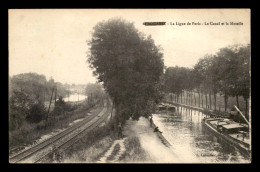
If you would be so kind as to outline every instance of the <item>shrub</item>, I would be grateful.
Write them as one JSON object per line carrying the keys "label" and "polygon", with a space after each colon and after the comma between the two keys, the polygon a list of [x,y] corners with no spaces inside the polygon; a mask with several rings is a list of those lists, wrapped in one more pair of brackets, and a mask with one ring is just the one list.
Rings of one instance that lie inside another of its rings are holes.
{"label": "shrub", "polygon": [[38,123],[43,119],[45,118],[47,114],[44,104],[40,101],[35,104],[32,104],[29,109],[29,112],[26,118],[27,120],[28,121],[32,123]]}
{"label": "shrub", "polygon": [[22,123],[24,122],[29,109],[29,105],[31,102],[28,95],[27,95],[21,90],[13,90],[13,92],[10,92],[9,105],[9,127],[10,131],[14,130],[21,127]]}

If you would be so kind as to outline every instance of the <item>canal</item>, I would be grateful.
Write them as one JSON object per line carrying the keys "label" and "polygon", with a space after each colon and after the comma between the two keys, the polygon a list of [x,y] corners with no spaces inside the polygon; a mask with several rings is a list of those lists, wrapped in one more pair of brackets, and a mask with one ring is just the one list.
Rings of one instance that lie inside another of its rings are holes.
{"label": "canal", "polygon": [[67,101],[74,102],[83,100],[87,98],[88,97],[82,94],[77,95],[79,94],[72,94],[68,97],[63,98],[65,102],[69,102]]}
{"label": "canal", "polygon": [[[70,101],[68,102],[75,102],[84,100],[88,97],[82,94],[77,95],[79,94],[72,94],[68,97],[66,97],[62,99],[66,102]],[[52,99],[52,102],[50,107],[50,111],[52,111],[54,108],[54,99]],[[48,109],[50,102],[51,101],[45,101],[44,104],[47,109]],[[58,101],[58,98],[57,99]]]}
{"label": "canal", "polygon": [[153,119],[154,123],[158,126],[164,137],[169,141],[172,146],[173,151],[186,163],[248,163],[251,161],[242,155],[239,151],[232,147],[222,142],[205,128],[201,122],[206,115],[201,112],[184,108],[179,108],[179,110],[173,113],[167,112],[153,115]]}

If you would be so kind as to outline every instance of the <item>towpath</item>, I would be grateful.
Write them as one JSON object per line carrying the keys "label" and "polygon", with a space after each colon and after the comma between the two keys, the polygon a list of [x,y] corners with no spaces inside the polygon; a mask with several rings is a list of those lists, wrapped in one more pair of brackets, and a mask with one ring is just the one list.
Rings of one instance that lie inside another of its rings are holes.
{"label": "towpath", "polygon": [[153,163],[181,163],[182,161],[174,152],[172,147],[165,139],[162,135],[158,133],[153,131],[154,125],[151,128],[149,121],[142,117],[138,121],[128,120],[124,128],[124,130],[123,134],[127,136],[137,136],[139,139],[142,147],[149,155],[152,160]]}
{"label": "towpath", "polygon": [[137,121],[129,120],[128,120],[125,125],[123,131],[124,138],[119,140],[115,140],[114,142],[101,158],[100,158],[98,162],[100,163],[104,163],[108,162],[113,163],[117,163],[120,157],[126,151],[124,144],[124,140],[129,137],[133,136],[138,138],[140,142],[142,148],[149,156],[149,162],[146,161],[148,160],[144,160],[145,163],[179,163],[183,162],[174,152],[173,146],[169,144],[162,134],[153,131],[155,125],[151,126],[148,120],[142,117]]}

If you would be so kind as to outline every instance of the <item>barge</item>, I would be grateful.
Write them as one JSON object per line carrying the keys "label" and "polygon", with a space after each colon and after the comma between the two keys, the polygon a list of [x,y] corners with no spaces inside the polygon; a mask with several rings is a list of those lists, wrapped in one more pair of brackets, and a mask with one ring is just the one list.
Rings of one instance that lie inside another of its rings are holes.
{"label": "barge", "polygon": [[175,112],[176,110],[176,106],[174,106],[170,104],[161,103],[160,105],[159,103],[158,110],[161,111],[166,111]]}
{"label": "barge", "polygon": [[246,124],[239,123],[235,122],[234,121],[227,118],[204,118],[202,121],[205,126],[215,135],[223,141],[227,143],[232,146],[236,147],[241,153],[247,157],[251,158],[251,150],[249,134],[249,126]]}

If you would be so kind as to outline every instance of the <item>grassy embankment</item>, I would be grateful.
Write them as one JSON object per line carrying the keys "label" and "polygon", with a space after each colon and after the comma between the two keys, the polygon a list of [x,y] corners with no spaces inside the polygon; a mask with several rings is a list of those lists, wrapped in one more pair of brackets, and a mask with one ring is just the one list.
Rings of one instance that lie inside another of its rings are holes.
{"label": "grassy embankment", "polygon": [[[116,138],[117,129],[116,126],[115,120],[114,118],[110,119],[110,115],[102,126],[98,127],[94,129],[88,133],[81,139],[77,142],[68,148],[64,151],[58,150],[53,152],[49,157],[50,158],[52,162],[73,163],[77,163],[96,162],[100,156],[102,154],[108,149]],[[115,115],[114,113],[113,116]]]}
{"label": "grassy embankment", "polygon": [[[94,163],[98,161],[112,145],[114,141],[118,139],[117,136],[117,130],[115,121],[114,117],[111,121],[110,116],[105,123],[105,124],[100,127],[94,129],[90,132],[84,137],[76,143],[64,151],[56,151],[48,157],[55,163],[59,162],[60,163]],[[124,143],[126,150],[122,155],[119,160],[119,162],[123,163],[147,162],[151,162],[151,160],[146,152],[142,148],[139,140],[137,136],[132,136],[125,139]],[[116,156],[119,151],[119,147],[115,147],[110,157]],[[112,115],[115,116],[115,114]]]}
{"label": "grassy embankment", "polygon": [[[111,124],[106,124],[106,126],[101,127],[97,129],[90,133],[82,139],[77,143],[68,149],[64,152],[60,152],[56,151],[55,153],[51,155],[53,162],[70,163],[94,163],[98,161],[110,147],[113,143],[113,141],[117,139],[115,135],[107,130]],[[147,162],[151,162],[149,155],[145,152],[141,146],[139,139],[135,136],[131,136],[124,141],[124,143],[126,150],[124,154],[120,157],[118,162],[123,163],[134,163]],[[109,157],[112,158],[119,152],[119,147],[115,146],[115,148]]]}
{"label": "grassy embankment", "polygon": [[63,115],[57,116],[55,118],[51,117],[48,121],[44,120],[37,124],[25,122],[23,124],[18,130],[10,131],[9,132],[9,147],[10,153],[23,149],[26,145],[33,144],[34,141],[38,139],[42,136],[56,130],[61,129],[68,127],[69,124],[75,120],[86,117],[87,113],[91,111],[92,114],[96,114],[100,112],[102,109],[102,105],[98,103],[95,107],[91,107],[85,102],[81,103],[76,109],[70,112],[68,112]]}
{"label": "grassy embankment", "polygon": [[124,142],[126,150],[124,154],[119,158],[119,161],[122,163],[139,163],[152,162],[151,158],[149,156],[144,150],[141,146],[141,144],[138,137],[136,136],[132,136],[128,138],[124,141]]}

